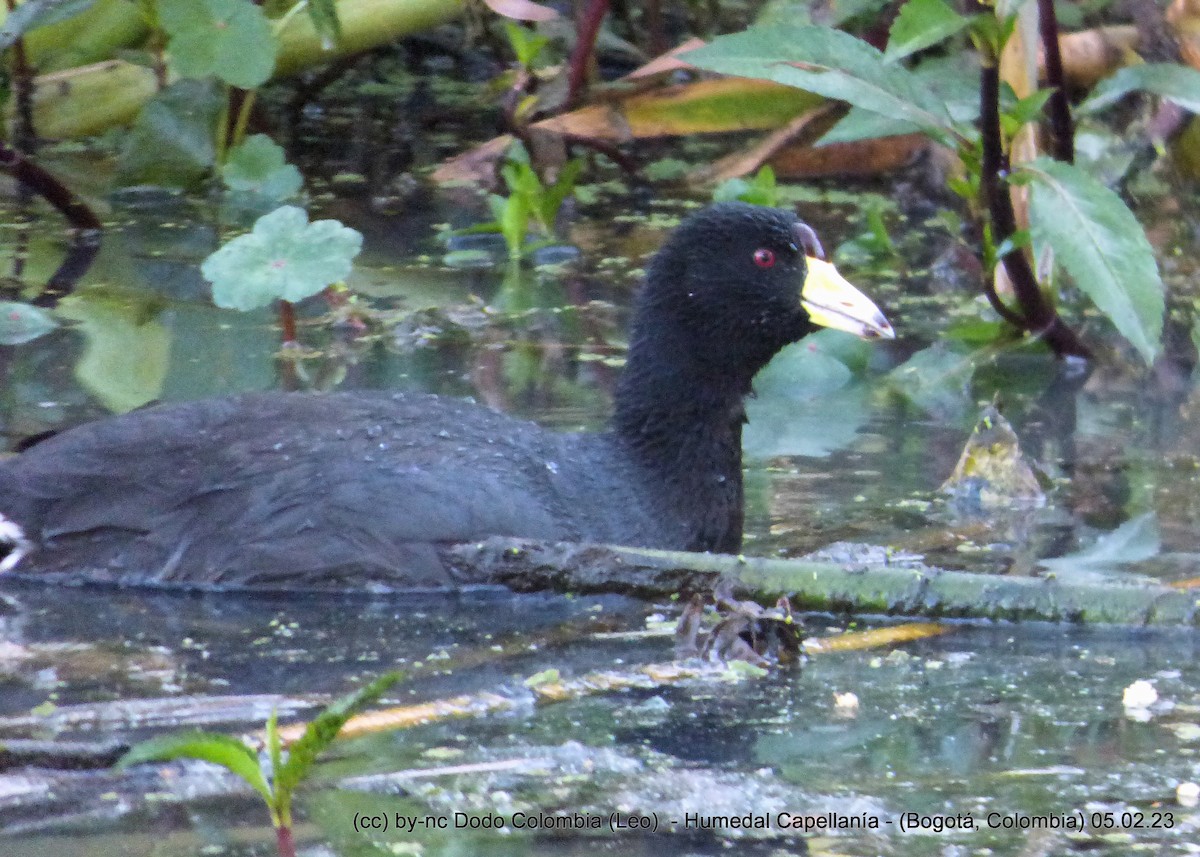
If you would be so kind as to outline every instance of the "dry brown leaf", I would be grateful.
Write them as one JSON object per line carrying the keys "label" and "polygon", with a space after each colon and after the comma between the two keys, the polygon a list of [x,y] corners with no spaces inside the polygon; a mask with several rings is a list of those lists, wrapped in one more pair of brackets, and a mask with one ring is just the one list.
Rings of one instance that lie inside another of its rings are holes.
{"label": "dry brown leaf", "polygon": [[694,66],[679,58],[682,53],[702,47],[708,44],[702,39],[693,37],[667,52],[659,56],[625,76],[622,80],[635,80],[653,76],[667,72],[682,70],[695,70]]}
{"label": "dry brown leaf", "polygon": [[906,623],[900,625],[858,632],[848,632],[827,637],[805,639],[803,646],[805,651],[810,654],[865,650],[909,642],[947,633],[953,630],[951,626],[934,623]]}
{"label": "dry brown leaf", "polygon": [[[644,138],[746,130],[770,130],[823,101],[819,97],[785,85],[745,78],[717,78],[672,86],[636,94],[615,102],[591,105],[569,113],[543,120],[534,126],[569,136],[619,143]],[[764,104],[772,105],[770,110],[761,109]]]}
{"label": "dry brown leaf", "polygon": [[869,176],[882,174],[909,166],[921,155],[939,149],[929,138],[922,134],[915,133],[867,140],[839,143],[816,147],[810,145],[786,147],[773,155],[769,161],[778,178],[794,179],[833,176]]}
{"label": "dry brown leaf", "polygon": [[[1087,89],[1130,62],[1138,46],[1139,36],[1136,27],[1128,25],[1106,27],[1060,35],[1059,42],[1065,78],[1070,86]],[[1043,65],[1043,58],[1039,47],[1038,60],[1040,70]]]}
{"label": "dry brown leaf", "polygon": [[1194,68],[1200,69],[1200,0],[1174,0],[1166,13],[1166,20],[1171,24],[1179,41],[1180,53],[1185,62]]}
{"label": "dry brown leaf", "polygon": [[811,139],[811,127],[816,121],[831,116],[832,108],[827,105],[806,112],[794,118],[783,127],[773,132],[748,148],[725,157],[712,164],[699,167],[691,173],[690,178],[693,182],[722,181],[754,172],[782,149],[792,143],[803,133]]}

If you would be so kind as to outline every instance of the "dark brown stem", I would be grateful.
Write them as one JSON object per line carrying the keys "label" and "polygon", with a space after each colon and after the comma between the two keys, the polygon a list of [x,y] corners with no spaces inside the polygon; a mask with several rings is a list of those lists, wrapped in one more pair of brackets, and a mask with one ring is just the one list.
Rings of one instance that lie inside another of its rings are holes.
{"label": "dark brown stem", "polygon": [[8,172],[15,179],[41,196],[64,216],[73,228],[85,230],[101,229],[101,222],[90,208],[76,198],[74,194],[54,176],[35,163],[27,159],[19,152],[0,141],[0,168]]}
{"label": "dark brown stem", "polygon": [[[999,111],[999,95],[1000,79],[998,65],[993,58],[984,62],[981,74],[980,128],[982,149],[981,168],[981,189],[992,227],[992,238],[995,245],[1000,246],[1013,237],[1017,230],[1016,217],[1006,178],[1009,168],[1008,158],[1003,149]],[[1012,284],[1021,313],[1000,312],[1004,318],[1042,339],[1059,356],[1090,357],[1090,352],[1073,331],[1064,324],[1041,290],[1029,261],[1020,248],[1013,248],[1000,259]],[[994,307],[1002,303],[989,284],[984,290]]]}
{"label": "dark brown stem", "polygon": [[[13,94],[16,107],[13,135],[13,142],[18,151],[27,154],[32,154],[36,146],[36,134],[33,118],[32,98],[33,90],[33,71],[28,62],[23,38],[18,38],[12,45],[12,58],[11,65]],[[16,8],[16,0],[6,0],[8,12],[11,14]]]}
{"label": "dark brown stem", "polygon": [[1052,153],[1056,159],[1069,163],[1074,163],[1073,124],[1066,89],[1059,40],[1057,21],[1053,0],[1038,0],[1039,26],[1043,48],[1046,82],[1054,91],[1045,105],[1051,131]]}
{"label": "dark brown stem", "polygon": [[667,51],[667,43],[662,12],[662,0],[646,0],[645,4],[644,19],[645,27],[648,32],[648,43],[649,51],[652,56],[658,56]]}
{"label": "dark brown stem", "polygon": [[296,857],[296,851],[291,829],[289,826],[281,825],[276,828],[277,849],[280,857]]}
{"label": "dark brown stem", "polygon": [[584,87],[595,44],[602,21],[609,8],[610,0],[588,0],[582,16],[577,23],[576,33],[577,37],[575,46],[570,58],[569,69],[567,104],[575,104]]}

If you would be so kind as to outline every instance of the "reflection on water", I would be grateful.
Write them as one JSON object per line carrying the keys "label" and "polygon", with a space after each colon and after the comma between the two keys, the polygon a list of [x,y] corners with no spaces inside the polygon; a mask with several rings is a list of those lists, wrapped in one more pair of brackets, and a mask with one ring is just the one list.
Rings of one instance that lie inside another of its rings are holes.
{"label": "reflection on water", "polygon": [[[1136,847],[1183,854],[1196,839],[1197,814],[1174,803],[1176,783],[1200,778],[1194,754],[1200,682],[1193,635],[1028,626],[967,627],[896,651],[822,655],[805,668],[739,684],[703,682],[636,693],[602,695],[499,717],[459,720],[347,743],[321,769],[321,786],[302,796],[301,841],[325,843],[336,854],[573,853],[725,854],[730,836],[749,853],[804,853],[804,839],[793,832],[683,826],[673,833],[628,829],[588,835],[479,829],[355,830],[357,814],[484,818],[521,812],[746,815],[853,815],[876,820],[879,828],[851,833],[824,830],[808,847],[845,854],[1054,853],[1076,847],[1114,856]],[[750,406],[747,552],[799,555],[839,540],[888,545],[940,565],[1009,574],[1045,574],[1041,559],[1089,551],[1056,574],[1151,575],[1170,580],[1197,577],[1200,457],[1192,381],[1101,370],[1088,377],[1029,350],[921,353],[920,372],[902,382],[888,373],[938,337],[936,314],[918,310],[899,321],[900,342],[859,352],[833,336],[806,342],[767,371]],[[60,591],[8,585],[0,614],[0,739],[127,740],[162,722],[110,706],[125,700],[246,696],[299,711],[391,667],[410,673],[395,703],[520,687],[522,679],[550,667],[569,673],[670,659],[669,638],[605,636],[640,627],[651,608],[631,601],[482,592],[443,598],[220,598],[87,589]],[[662,228],[584,218],[572,236],[584,249],[580,263],[515,279],[496,271],[443,269],[431,224],[452,218],[436,206],[414,217],[366,220],[367,249],[353,286],[370,297],[370,313],[354,320],[318,300],[305,307],[298,383],[314,387],[420,389],[475,398],[568,429],[602,425],[623,352],[622,333],[641,255],[656,244]],[[194,201],[140,199],[123,204],[86,285],[61,307],[62,328],[25,346],[0,348],[1,427],[7,443],[140,404],[278,386],[277,337],[270,315],[221,312],[209,306],[195,266],[219,241],[210,214]],[[272,847],[258,807],[225,778],[171,767],[136,781],[114,781],[104,773],[0,773],[0,833],[19,854],[266,854]],[[1028,458],[1042,466],[1050,488],[1046,507],[1027,511],[963,512],[937,496],[979,410],[998,390]],[[1119,704],[1124,686],[1150,679],[1164,702],[1145,723],[1127,719]],[[1098,822],[1085,830],[986,827],[986,818],[1064,817],[1077,812]],[[353,777],[451,764],[475,771],[365,787]],[[929,820],[971,816],[977,830],[901,832],[904,812]],[[219,728],[254,729],[262,711],[238,708]],[[853,691],[861,703],[855,713],[834,708],[834,691]],[[866,281],[864,289],[905,306],[896,286]],[[1150,825],[1154,813],[1172,812],[1172,827]]]}

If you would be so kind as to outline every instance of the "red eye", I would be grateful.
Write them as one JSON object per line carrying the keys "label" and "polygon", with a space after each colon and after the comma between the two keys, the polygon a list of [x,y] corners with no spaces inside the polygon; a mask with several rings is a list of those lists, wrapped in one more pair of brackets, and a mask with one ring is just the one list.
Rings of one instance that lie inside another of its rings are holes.
{"label": "red eye", "polygon": [[776,255],[772,250],[765,248],[759,248],[754,252],[753,257],[754,262],[759,268],[768,269],[774,266],[776,262]]}

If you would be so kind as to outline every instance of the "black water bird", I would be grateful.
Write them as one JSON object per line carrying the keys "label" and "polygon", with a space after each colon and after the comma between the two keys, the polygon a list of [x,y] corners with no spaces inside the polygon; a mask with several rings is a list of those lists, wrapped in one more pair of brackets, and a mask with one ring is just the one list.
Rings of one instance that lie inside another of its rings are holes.
{"label": "black water bird", "polygon": [[440,546],[498,535],[720,552],[739,550],[743,523],[741,431],[753,376],[782,348],[824,325],[871,337],[892,337],[891,328],[876,306],[821,260],[815,233],[789,212],[728,202],[706,208],[683,222],[654,257],[636,305],[630,347],[608,432],[556,433],[465,401],[423,395],[356,392],[323,395],[259,393],[155,407],[71,429],[0,464],[0,567],[4,573],[52,580],[221,587],[417,588],[454,586],[454,575],[438,555]]}

